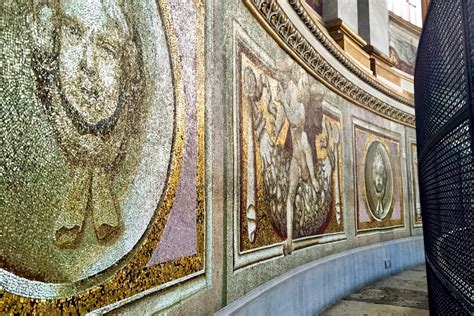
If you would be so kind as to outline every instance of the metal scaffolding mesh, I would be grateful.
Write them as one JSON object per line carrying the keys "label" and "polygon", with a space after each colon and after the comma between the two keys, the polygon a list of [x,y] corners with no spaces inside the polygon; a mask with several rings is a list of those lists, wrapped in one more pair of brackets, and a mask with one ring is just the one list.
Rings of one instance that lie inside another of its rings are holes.
{"label": "metal scaffolding mesh", "polygon": [[415,91],[420,187],[431,311],[439,315],[468,315],[474,313],[474,245],[473,241],[474,225],[474,173],[473,142],[473,116],[474,92],[473,88],[474,60],[474,0],[433,0],[425,24],[419,46],[415,75]]}

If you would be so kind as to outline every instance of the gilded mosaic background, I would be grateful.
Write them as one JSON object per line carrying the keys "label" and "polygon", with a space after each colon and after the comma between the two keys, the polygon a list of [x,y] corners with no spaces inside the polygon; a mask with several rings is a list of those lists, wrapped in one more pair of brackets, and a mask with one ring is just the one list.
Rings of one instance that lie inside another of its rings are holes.
{"label": "gilded mosaic background", "polygon": [[404,216],[400,159],[400,147],[399,138],[396,139],[370,130],[354,124],[355,171],[356,171],[355,195],[357,203],[356,223],[357,227],[357,231],[362,231],[383,228],[395,227],[404,225]]}
{"label": "gilded mosaic background", "polygon": [[330,112],[325,104],[325,96],[327,89],[310,76],[288,56],[271,62],[278,67],[263,62],[242,44],[239,54],[238,67],[240,74],[240,123],[239,142],[241,180],[240,187],[240,250],[245,251],[283,242],[283,251],[288,255],[294,248],[294,242],[302,238],[316,237],[344,231],[341,190],[342,171],[341,166],[341,125],[339,116]]}
{"label": "gilded mosaic background", "polygon": [[411,150],[413,177],[413,192],[414,212],[413,216],[414,222],[414,226],[421,226],[422,224],[421,207],[419,187],[418,176],[418,159],[417,148],[416,144],[411,143]]}
{"label": "gilded mosaic background", "polygon": [[86,312],[123,300],[143,291],[202,272],[204,267],[204,136],[203,5],[188,1],[178,6],[175,2],[94,0],[40,1],[2,2],[1,62],[0,169],[0,211],[2,215],[0,239],[0,312]]}

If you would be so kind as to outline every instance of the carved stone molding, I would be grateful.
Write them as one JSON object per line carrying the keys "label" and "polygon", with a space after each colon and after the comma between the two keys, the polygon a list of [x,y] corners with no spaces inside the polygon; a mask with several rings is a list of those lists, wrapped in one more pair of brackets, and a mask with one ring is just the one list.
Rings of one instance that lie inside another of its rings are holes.
{"label": "carved stone molding", "polygon": [[414,101],[403,96],[383,85],[375,79],[368,75],[356,65],[341,52],[320,28],[320,26],[314,22],[307,12],[306,8],[302,5],[301,0],[289,0],[289,3],[301,19],[313,34],[342,64],[363,80],[378,90],[403,103],[412,106]]}
{"label": "carved stone molding", "polygon": [[[243,0],[252,13],[270,34],[275,39],[297,60],[316,77],[328,86],[351,101],[384,117],[411,127],[415,127],[415,116],[399,109],[375,97],[356,85],[339,72],[326,60],[319,53],[298,30],[275,0]],[[348,59],[309,16],[305,9],[299,0],[289,0],[290,4],[317,39],[347,68],[370,85],[385,94],[402,103],[413,106],[412,101],[399,95],[372,78]]]}
{"label": "carved stone molding", "polygon": [[389,11],[389,19],[401,27],[418,36],[421,36],[421,33],[422,29],[416,25],[415,25],[400,17],[393,13],[394,12]]}

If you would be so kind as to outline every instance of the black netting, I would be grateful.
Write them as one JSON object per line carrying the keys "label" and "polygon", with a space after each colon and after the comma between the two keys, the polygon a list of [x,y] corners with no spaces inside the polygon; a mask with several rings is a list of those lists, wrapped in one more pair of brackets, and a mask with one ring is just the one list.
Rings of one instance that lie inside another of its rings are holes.
{"label": "black netting", "polygon": [[465,75],[465,56],[461,7],[461,0],[452,0],[448,1],[433,1],[430,16],[425,25],[423,35],[423,47],[418,52],[416,68],[430,71],[419,71],[416,75],[417,98],[423,99],[423,109],[421,113],[417,112],[417,126],[420,130],[418,141],[418,146],[422,146],[426,140],[434,136],[461,108],[467,104],[467,85]]}
{"label": "black netting", "polygon": [[415,91],[418,149],[419,153],[419,177],[429,284],[430,308],[434,315],[460,315],[474,313],[474,162],[472,138],[474,91],[472,87],[474,68],[474,0],[433,0],[430,9],[419,45],[415,76]]}
{"label": "black netting", "polygon": [[473,241],[469,230],[472,223],[473,213],[463,211],[471,209],[473,191],[474,171],[472,167],[473,157],[471,150],[469,120],[463,122],[441,139],[427,154],[420,165],[420,183],[423,190],[423,217],[426,228],[429,232],[425,237],[426,241],[430,246],[426,251],[427,256],[437,269],[444,272],[446,278],[463,293],[472,300],[473,296],[473,270],[465,268],[472,265]]}
{"label": "black netting", "polygon": [[427,276],[429,280],[430,292],[430,299],[429,301],[431,313],[437,315],[454,315],[458,316],[469,315],[468,311],[463,307],[453,295],[451,292],[447,291],[445,286],[442,285],[436,276],[436,274],[428,264],[427,269]]}
{"label": "black netting", "polygon": [[[468,31],[468,50],[470,58],[470,70],[471,82],[474,82],[474,2],[473,0],[469,0],[468,2],[467,0],[467,12],[466,17],[467,15]],[[471,92],[471,117],[474,113],[474,93]],[[471,90],[472,92],[472,88],[471,86]]]}

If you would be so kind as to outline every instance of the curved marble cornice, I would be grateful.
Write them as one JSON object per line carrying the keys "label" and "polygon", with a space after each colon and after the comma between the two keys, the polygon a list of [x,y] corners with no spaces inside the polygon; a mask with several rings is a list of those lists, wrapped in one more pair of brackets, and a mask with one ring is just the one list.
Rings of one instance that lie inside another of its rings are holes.
{"label": "curved marble cornice", "polygon": [[[273,38],[280,42],[285,49],[317,77],[340,94],[357,104],[391,120],[413,127],[415,126],[415,116],[399,109],[373,96],[349,80],[322,57],[319,53],[298,30],[279,5],[276,0],[243,0],[252,13]],[[336,46],[310,17],[299,0],[288,0],[291,6],[309,29],[328,51],[332,54],[349,70],[377,90],[406,105],[413,106],[413,102],[385,86],[367,74],[348,59]]]}

